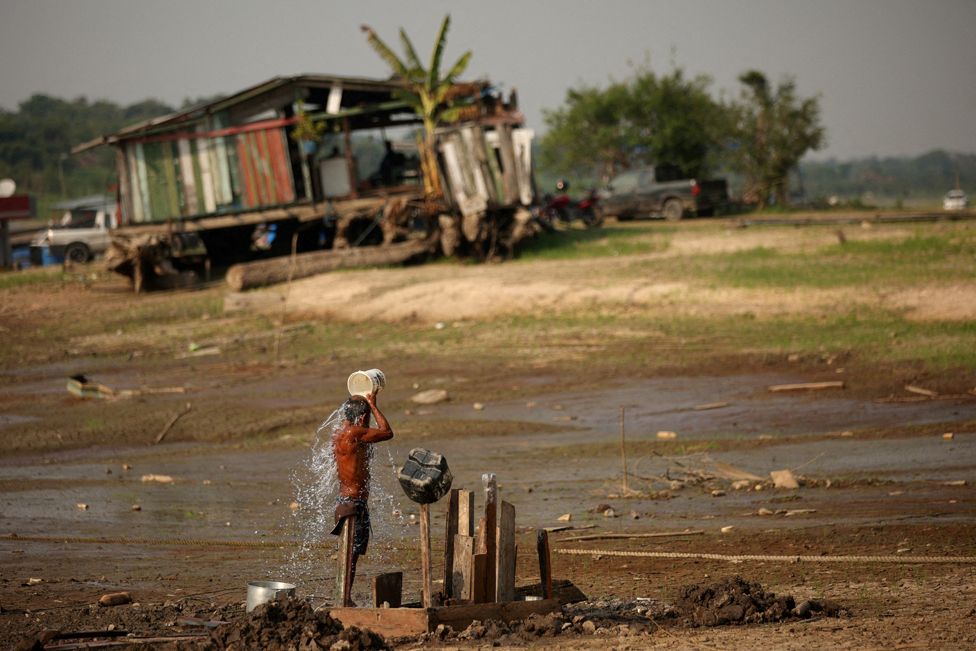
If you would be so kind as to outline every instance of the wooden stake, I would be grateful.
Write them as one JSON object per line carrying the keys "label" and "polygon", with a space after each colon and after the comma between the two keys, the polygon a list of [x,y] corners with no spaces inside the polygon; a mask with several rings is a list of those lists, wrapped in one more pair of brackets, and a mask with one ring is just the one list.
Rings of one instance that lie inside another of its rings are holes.
{"label": "wooden stake", "polygon": [[544,530],[539,530],[537,536],[537,550],[539,559],[540,573],[540,582],[543,593],[542,595],[544,599],[552,599],[553,591],[551,564],[551,555],[548,532]]}
{"label": "wooden stake", "polygon": [[420,504],[420,531],[421,565],[422,582],[421,587],[422,595],[422,604],[424,608],[428,608],[433,607],[432,580],[431,566],[430,513],[429,504]]}
{"label": "wooden stake", "polygon": [[458,493],[458,516],[457,520],[458,524],[457,533],[460,534],[473,537],[475,536],[475,521],[474,492],[461,489]]}
{"label": "wooden stake", "polygon": [[158,444],[162,441],[178,420],[192,409],[192,403],[186,403],[185,407],[179,412],[174,415],[166,424],[154,440],[154,444]]}
{"label": "wooden stake", "polygon": [[445,559],[444,592],[445,596],[449,598],[455,596],[453,592],[454,557],[454,549],[455,537],[458,533],[459,495],[461,489],[451,489],[449,496],[446,521],[445,544]]}
{"label": "wooden stake", "polygon": [[353,558],[354,536],[356,519],[355,515],[345,516],[343,528],[339,543],[337,582],[337,602],[343,606],[352,606],[351,592],[352,586],[352,575],[351,571]]}
{"label": "wooden stake", "polygon": [[496,591],[494,597],[497,602],[514,602],[516,562],[515,527],[516,514],[515,507],[510,503],[503,501],[500,504],[500,512],[498,520],[497,534]]}
{"label": "wooden stake", "polygon": [[629,493],[628,484],[627,467],[625,445],[625,407],[620,405],[620,442],[622,463],[623,475],[622,493],[625,497]]}
{"label": "wooden stake", "polygon": [[486,579],[486,594],[489,601],[494,601],[496,590],[497,548],[496,528],[497,524],[497,505],[498,493],[495,473],[484,473],[482,477],[486,495],[485,518],[485,532],[486,543],[485,552],[487,556]]}
{"label": "wooden stake", "polygon": [[473,592],[472,601],[475,603],[486,603],[490,601],[487,590],[488,584],[487,568],[488,564],[488,556],[484,553],[480,553],[473,556]]}
{"label": "wooden stake", "polygon": [[474,557],[475,540],[473,536],[459,534],[455,536],[452,584],[452,594],[455,599],[473,600],[474,588]]}

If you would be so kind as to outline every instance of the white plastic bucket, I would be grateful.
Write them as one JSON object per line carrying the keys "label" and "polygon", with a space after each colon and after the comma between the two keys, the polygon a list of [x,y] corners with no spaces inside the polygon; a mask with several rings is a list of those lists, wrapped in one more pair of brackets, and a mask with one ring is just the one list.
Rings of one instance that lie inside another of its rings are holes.
{"label": "white plastic bucket", "polygon": [[272,581],[252,581],[248,583],[247,589],[246,612],[249,613],[259,605],[285,597],[294,596],[296,589],[295,585],[288,583]]}
{"label": "white plastic bucket", "polygon": [[371,369],[364,371],[360,370],[352,373],[347,380],[347,388],[350,395],[357,396],[364,396],[371,393],[376,394],[380,392],[385,386],[385,375],[380,369]]}

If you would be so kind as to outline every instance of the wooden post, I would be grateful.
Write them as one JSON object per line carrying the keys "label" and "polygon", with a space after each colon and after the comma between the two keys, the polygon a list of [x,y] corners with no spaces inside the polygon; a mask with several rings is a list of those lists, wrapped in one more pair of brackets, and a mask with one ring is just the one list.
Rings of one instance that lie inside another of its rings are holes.
{"label": "wooden post", "polygon": [[489,602],[487,567],[488,565],[488,555],[484,553],[480,553],[473,556],[473,593],[472,601],[475,603],[485,603]]}
{"label": "wooden post", "polygon": [[473,537],[475,536],[475,525],[474,492],[461,489],[458,494],[458,506],[457,533],[460,534]]}
{"label": "wooden post", "polygon": [[453,592],[454,556],[454,549],[455,537],[458,533],[459,523],[458,517],[459,511],[459,497],[460,489],[452,489],[449,495],[446,526],[445,541],[445,559],[444,592],[445,596],[449,598],[455,596]]}
{"label": "wooden post", "polygon": [[456,599],[473,600],[474,590],[474,560],[475,538],[469,535],[459,534],[455,536],[452,584],[451,594]]}
{"label": "wooden post", "polygon": [[498,493],[495,473],[484,473],[482,477],[486,495],[485,516],[485,537],[486,541],[485,552],[487,556],[486,579],[486,594],[489,600],[494,601],[496,588],[497,546],[496,530],[497,524],[497,505]]}
{"label": "wooden post", "polygon": [[620,442],[623,473],[623,477],[622,492],[623,496],[627,496],[629,492],[628,485],[627,467],[625,447],[625,407],[620,405]]}
{"label": "wooden post", "polygon": [[353,576],[351,572],[352,566],[356,515],[345,516],[342,532],[339,541],[339,545],[337,581],[337,603],[344,607],[352,605],[351,593]]}
{"label": "wooden post", "polygon": [[424,608],[428,608],[433,607],[432,582],[431,566],[430,513],[429,504],[420,504],[420,535],[421,557],[421,573],[422,583],[421,588],[422,604]]}
{"label": "wooden post", "polygon": [[543,529],[538,531],[537,540],[537,550],[539,559],[540,575],[540,583],[542,587],[542,595],[544,599],[551,599],[553,595],[553,590],[551,564],[551,555],[548,532]]}
{"label": "wooden post", "polygon": [[402,604],[402,572],[393,572],[378,575],[373,577],[372,582],[372,600],[374,608],[381,608],[385,602],[391,608],[399,608]]}
{"label": "wooden post", "polygon": [[496,544],[497,551],[495,593],[494,597],[497,602],[507,602],[514,601],[516,560],[515,535],[515,506],[503,500],[500,505],[500,511],[498,522]]}

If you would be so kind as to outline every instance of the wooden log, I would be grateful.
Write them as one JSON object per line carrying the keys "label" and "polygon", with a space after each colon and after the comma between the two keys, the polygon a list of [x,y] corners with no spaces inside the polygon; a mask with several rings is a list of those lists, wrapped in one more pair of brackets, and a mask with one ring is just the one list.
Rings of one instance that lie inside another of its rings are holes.
{"label": "wooden log", "polygon": [[500,602],[514,601],[516,565],[515,527],[516,514],[514,506],[507,502],[501,501],[496,537],[496,547],[497,551],[496,564],[495,601]]}
{"label": "wooden log", "polygon": [[389,608],[399,608],[402,603],[402,584],[403,572],[392,572],[378,575],[372,578],[372,597],[373,607],[383,607],[383,603],[387,603]]}
{"label": "wooden log", "polygon": [[454,551],[454,544],[458,529],[459,497],[460,489],[452,489],[449,494],[446,522],[445,543],[445,560],[444,591],[447,598],[453,597]]}
{"label": "wooden log", "polygon": [[485,552],[487,556],[486,580],[487,584],[486,593],[488,600],[493,601],[496,593],[497,541],[496,533],[497,521],[497,504],[498,494],[496,478],[494,473],[484,473],[482,477],[486,496],[485,513],[485,523],[486,541]]}
{"label": "wooden log", "polygon": [[336,576],[337,583],[336,587],[337,593],[336,602],[345,606],[352,606],[351,591],[353,578],[351,573],[353,554],[353,547],[356,515],[345,516],[342,532],[339,540],[338,569]]}
{"label": "wooden log", "polygon": [[456,534],[453,548],[454,552],[451,595],[455,598],[467,600],[472,600],[474,591],[474,554],[475,540],[473,536],[461,534]]}
{"label": "wooden log", "polygon": [[478,553],[473,556],[473,587],[472,602],[481,604],[489,602],[488,581],[487,571],[488,565],[488,558],[486,553]]}
{"label": "wooden log", "polygon": [[433,606],[433,598],[431,564],[430,515],[429,504],[420,504],[420,540],[421,562],[421,600],[424,608],[429,608]]}
{"label": "wooden log", "polygon": [[551,553],[548,533],[544,530],[539,530],[537,536],[537,549],[540,571],[540,581],[542,594],[543,598],[548,599],[552,598],[553,592],[551,565]]}
{"label": "wooden log", "polygon": [[414,240],[380,247],[361,247],[305,253],[295,256],[293,269],[291,257],[281,257],[234,265],[228,271],[226,277],[227,283],[233,290],[238,291],[284,282],[288,279],[290,269],[294,279],[300,278],[344,268],[398,264],[430,252],[433,244],[426,240]]}

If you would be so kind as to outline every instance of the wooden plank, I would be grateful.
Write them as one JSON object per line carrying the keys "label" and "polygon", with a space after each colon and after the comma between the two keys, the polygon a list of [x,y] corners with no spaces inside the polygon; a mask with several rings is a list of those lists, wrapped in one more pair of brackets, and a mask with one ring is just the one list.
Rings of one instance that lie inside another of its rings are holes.
{"label": "wooden plank", "polygon": [[503,500],[500,504],[500,509],[496,534],[496,547],[497,551],[496,564],[495,601],[499,602],[514,601],[516,562],[515,531],[516,510],[514,506]]}
{"label": "wooden plank", "polygon": [[[194,172],[193,156],[189,140],[184,138],[177,141],[178,158],[184,205],[183,214],[193,215],[202,212],[199,205],[196,178]],[[175,180],[174,179],[170,202],[177,205],[171,205],[171,210],[174,210],[174,216],[180,214],[180,208],[176,199],[177,193]]]}
{"label": "wooden plank", "polygon": [[474,603],[483,604],[489,602],[488,595],[488,585],[487,576],[488,558],[486,553],[478,553],[473,556],[473,568],[472,595],[471,599]]}
{"label": "wooden plank", "polygon": [[452,586],[450,595],[454,598],[471,600],[473,595],[474,569],[473,563],[475,540],[472,535],[456,534],[453,549],[454,556],[451,582]]}
{"label": "wooden plank", "polygon": [[505,205],[515,204],[519,198],[518,184],[517,180],[515,154],[512,139],[512,128],[508,125],[500,125],[497,129],[499,149],[502,163],[502,176],[504,192],[503,196]]}
{"label": "wooden plank", "polygon": [[450,626],[457,631],[463,630],[475,620],[500,620],[506,622],[524,619],[533,614],[543,615],[560,610],[560,604],[556,599],[551,600],[517,601],[484,604],[456,605],[432,609],[430,626],[435,627],[439,624]]}
{"label": "wooden plank", "polygon": [[378,575],[372,578],[372,597],[373,607],[380,608],[386,602],[389,608],[399,608],[402,604],[402,584],[403,572],[392,572]]}
{"label": "wooden plank", "polygon": [[430,513],[429,504],[420,504],[420,541],[421,563],[421,600],[424,608],[428,608],[432,607],[433,603],[432,580],[431,567]]}
{"label": "wooden plank", "polygon": [[[570,580],[562,579],[553,579],[552,585],[553,598],[563,604],[574,603],[587,600],[587,596],[576,586]],[[528,596],[541,596],[546,588],[540,584],[539,583],[520,586],[516,590],[516,598],[524,598]]]}
{"label": "wooden plank", "polygon": [[487,540],[486,533],[487,529],[485,516],[478,519],[479,521],[478,526],[475,538],[476,538],[475,547],[475,553],[483,554],[487,554]]}
{"label": "wooden plank", "polygon": [[496,588],[497,546],[496,530],[497,524],[497,504],[498,494],[496,478],[494,473],[484,473],[482,477],[486,496],[485,515],[485,522],[486,542],[485,551],[487,555],[486,582],[486,594],[489,600],[494,600]]}
{"label": "wooden plank", "polygon": [[773,385],[768,387],[769,392],[783,392],[809,390],[819,390],[835,388],[844,388],[845,385],[843,381],[828,381],[824,382],[816,382]]}
{"label": "wooden plank", "polygon": [[457,534],[474,537],[475,533],[474,525],[475,521],[474,494],[472,491],[460,489],[458,493],[458,505]]}
{"label": "wooden plank", "polygon": [[351,598],[352,576],[351,570],[352,564],[354,535],[356,516],[351,514],[344,519],[344,526],[339,541],[338,566],[336,576],[337,583],[336,588],[336,602],[348,607],[352,604]]}
{"label": "wooden plank", "polygon": [[449,494],[446,519],[445,544],[445,560],[444,591],[447,598],[454,596],[453,591],[454,557],[454,547],[455,537],[458,532],[459,489],[452,489]]}
{"label": "wooden plank", "polygon": [[[208,213],[212,213],[216,211],[216,198],[214,177],[211,169],[212,161],[212,151],[213,141],[208,138],[199,138],[195,139],[196,155],[200,171],[200,185],[199,189],[202,194],[204,212]],[[197,128],[198,132],[204,130],[207,126],[201,123]]]}
{"label": "wooden plank", "polygon": [[537,536],[537,548],[540,571],[540,582],[542,589],[542,595],[545,599],[549,599],[553,597],[553,591],[551,565],[551,552],[548,534],[545,530],[539,530]]}
{"label": "wooden plank", "polygon": [[329,609],[329,615],[342,623],[344,627],[356,626],[362,628],[367,628],[386,637],[407,637],[420,635],[432,631],[430,611],[420,608],[360,608],[346,607]]}

